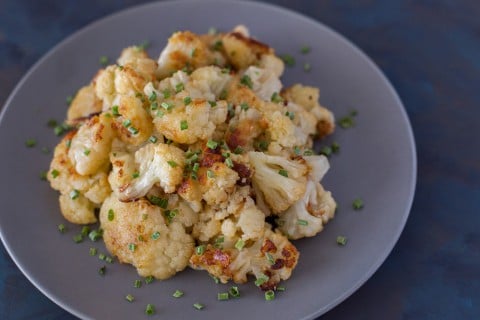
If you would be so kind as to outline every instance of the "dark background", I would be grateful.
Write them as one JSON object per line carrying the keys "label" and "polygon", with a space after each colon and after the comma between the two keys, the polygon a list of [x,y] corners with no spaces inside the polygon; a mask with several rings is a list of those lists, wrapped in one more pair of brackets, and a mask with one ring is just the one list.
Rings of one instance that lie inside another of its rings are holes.
{"label": "dark background", "polygon": [[[393,84],[403,101],[412,124],[418,151],[418,179],[416,195],[410,217],[398,243],[386,261],[369,281],[348,299],[320,319],[480,319],[480,43],[480,0],[428,0],[374,0],[344,1],[274,0],[266,2],[278,4],[309,16],[335,29],[353,42],[371,57]],[[4,102],[18,81],[39,58],[60,41],[89,23],[110,13],[147,1],[116,0],[90,1],[54,1],[0,0],[0,107]],[[0,244],[0,319],[75,319],[42,294],[25,278]]]}

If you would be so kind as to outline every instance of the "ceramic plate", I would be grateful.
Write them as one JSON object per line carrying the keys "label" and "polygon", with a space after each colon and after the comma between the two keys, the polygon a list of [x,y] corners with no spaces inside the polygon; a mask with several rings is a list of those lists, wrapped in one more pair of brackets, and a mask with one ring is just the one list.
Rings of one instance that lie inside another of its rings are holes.
{"label": "ceramic plate", "polygon": [[[166,319],[305,319],[315,318],[341,302],[365,282],[378,268],[393,248],[407,220],[414,192],[416,172],[416,160],[413,136],[406,113],[395,91],[376,66],[357,48],[338,34],[318,22],[284,9],[260,3],[215,1],[209,0],[154,3],[129,9],[107,17],[84,28],[55,47],[32,68],[14,90],[3,109],[0,126],[0,175],[3,181],[0,187],[0,229],[2,241],[15,262],[32,283],[56,303],[78,317],[86,319],[140,319],[148,302],[154,304],[160,317]],[[150,55],[156,58],[173,30],[188,30],[204,34],[212,25],[221,30],[229,30],[239,23],[249,27],[252,35],[275,48],[277,53],[294,55],[297,65],[286,69],[283,81],[286,86],[298,82],[321,87],[321,103],[329,108],[340,118],[357,109],[356,125],[349,129],[339,129],[326,143],[337,141],[340,145],[340,152],[331,157],[331,169],[323,182],[326,189],[331,190],[339,205],[337,216],[318,236],[295,242],[302,255],[291,279],[285,283],[287,290],[270,302],[265,301],[263,294],[251,283],[241,287],[241,298],[222,302],[217,301],[217,294],[230,286],[215,284],[206,272],[187,270],[166,281],[156,281],[137,290],[132,283],[139,278],[132,267],[117,263],[107,266],[107,274],[103,277],[96,272],[105,262],[89,255],[89,247],[96,247],[99,252],[107,252],[102,244],[88,241],[77,245],[71,239],[81,228],[67,224],[69,231],[62,235],[57,230],[57,225],[65,222],[60,213],[56,193],[38,175],[49,167],[51,154],[42,154],[41,147],[53,148],[59,140],[46,124],[50,118],[61,120],[65,118],[67,107],[64,99],[89,81],[99,68],[99,57],[106,55],[114,59],[123,47],[151,40]],[[353,211],[351,203],[357,197],[361,197],[366,205],[361,211]],[[340,246],[335,242],[338,235],[347,236],[347,246]],[[170,296],[177,288],[186,292],[180,300]],[[24,147],[28,138],[37,139],[37,146],[33,148]],[[201,312],[193,308],[195,301],[207,306]],[[312,47],[310,53],[301,55],[300,50],[305,45]],[[126,302],[125,294],[135,295],[135,303]],[[303,71],[303,63],[311,64],[311,72]]]}

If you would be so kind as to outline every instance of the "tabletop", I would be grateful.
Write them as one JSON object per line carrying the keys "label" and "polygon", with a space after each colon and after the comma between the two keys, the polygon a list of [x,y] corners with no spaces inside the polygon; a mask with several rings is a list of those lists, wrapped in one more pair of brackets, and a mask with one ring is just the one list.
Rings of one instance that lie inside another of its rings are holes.
{"label": "tabletop", "polygon": [[[377,272],[357,291],[345,301],[320,318],[323,319],[480,319],[480,132],[478,123],[480,116],[480,4],[477,0],[453,1],[449,0],[387,1],[375,0],[341,1],[319,0],[270,0],[267,1],[299,12],[327,25],[342,34],[365,52],[381,69],[399,93],[411,122],[416,142],[418,161],[418,172],[416,193],[408,222],[395,248]],[[108,14],[146,1],[122,0],[82,1],[68,0],[31,1],[27,0],[0,0],[0,107],[4,103],[16,84],[32,65],[54,45],[91,22]],[[0,319],[76,319],[47,298],[30,283],[11,260],[4,247],[0,244]]]}

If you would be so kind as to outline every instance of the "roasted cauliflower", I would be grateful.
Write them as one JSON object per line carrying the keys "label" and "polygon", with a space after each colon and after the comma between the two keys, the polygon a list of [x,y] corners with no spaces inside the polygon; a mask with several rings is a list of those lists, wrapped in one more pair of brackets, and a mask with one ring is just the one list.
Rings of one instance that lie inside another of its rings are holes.
{"label": "roasted cauliflower", "polygon": [[325,137],[335,129],[333,113],[319,104],[318,88],[296,84],[285,89],[280,78],[284,70],[284,64],[273,49],[251,37],[246,27],[240,26],[230,32],[200,35],[187,31],[173,33],[157,60],[152,59],[144,49],[134,46],[124,49],[115,64],[99,70],[92,80],[78,91],[67,113],[66,122],[72,127],[55,149],[48,176],[51,187],[59,192],[60,210],[67,220],[76,224],[90,224],[99,221],[107,249],[123,263],[133,264],[140,275],[166,279],[188,267],[205,270],[222,281],[246,282],[249,276],[256,278],[255,284],[263,290],[275,290],[280,282],[289,278],[299,259],[299,252],[289,240],[315,236],[334,215],[336,204],[331,194],[322,187],[321,180],[330,167],[326,156],[310,155],[314,137]]}

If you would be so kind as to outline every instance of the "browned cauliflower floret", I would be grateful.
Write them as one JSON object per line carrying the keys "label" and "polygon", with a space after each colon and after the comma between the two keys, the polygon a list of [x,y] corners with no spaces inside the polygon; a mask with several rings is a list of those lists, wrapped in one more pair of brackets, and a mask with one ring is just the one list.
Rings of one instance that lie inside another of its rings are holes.
{"label": "browned cauliflower floret", "polygon": [[145,50],[140,49],[138,46],[131,46],[133,47],[128,47],[123,50],[120,56],[117,60],[118,65],[131,68],[144,79],[147,81],[154,81],[155,77],[156,70],[158,66],[156,61],[148,57],[148,55]]}
{"label": "browned cauliflower floret", "polygon": [[261,152],[249,152],[248,154],[252,165],[254,169],[253,182],[257,192],[261,192],[266,202],[276,214],[285,210],[303,196],[306,186],[306,179],[308,172],[308,167],[302,159],[290,160],[283,157],[267,155]]}
{"label": "browned cauliflower floret", "polygon": [[183,32],[176,32],[169,38],[168,43],[160,55],[158,62],[157,76],[160,78],[164,78],[179,70],[192,68],[193,69],[213,64],[223,64],[223,58],[220,53],[211,50],[201,37],[188,31]]}
{"label": "browned cauliflower floret", "polygon": [[249,244],[238,245],[231,247],[208,245],[202,254],[194,253],[190,259],[190,265],[192,268],[205,270],[225,283],[231,280],[237,283],[243,283],[247,281],[247,275],[254,275],[257,279],[257,284],[264,290],[275,289],[278,283],[289,278],[298,261],[299,254],[296,248],[290,243],[286,237],[267,228],[263,237]]}
{"label": "browned cauliflower floret", "polygon": [[[156,144],[147,144],[135,152],[135,162],[137,170],[128,177],[124,177],[124,175],[111,176],[110,181],[117,179],[121,181],[129,181],[125,184],[121,185],[115,182],[115,185],[120,185],[118,195],[120,199],[124,201],[136,199],[144,196],[156,183],[163,189],[165,193],[173,193],[182,181],[185,162],[184,152],[176,146],[159,143]],[[120,159],[119,168],[124,168],[126,164],[131,169],[131,158],[124,157],[126,159]],[[120,169],[117,169],[115,173],[120,174]]]}
{"label": "browned cauliflower floret", "polygon": [[79,121],[81,121],[89,117],[102,111],[102,103],[95,94],[94,86],[91,83],[90,85],[82,87],[76,94],[74,98],[71,103],[67,113],[67,122],[73,124]]}
{"label": "browned cauliflower floret", "polygon": [[244,32],[239,32],[239,30],[224,34],[221,40],[222,49],[231,65],[239,70],[257,64],[262,55],[272,54],[273,50],[268,46],[250,37]]}
{"label": "browned cauliflower floret", "polygon": [[99,115],[101,116],[94,116],[82,124],[76,134],[71,140],[71,146],[69,149],[68,153],[71,163],[75,166],[75,170],[82,175],[87,175],[96,173],[100,169],[108,166],[108,155],[110,151],[114,133],[112,129],[112,119],[104,114]]}
{"label": "browned cauliflower floret", "polygon": [[208,205],[217,205],[228,200],[229,195],[233,192],[237,181],[239,177],[238,173],[221,162],[216,162],[210,168],[201,167],[198,172],[198,179],[203,200],[205,200]]}
{"label": "browned cauliflower floret", "polygon": [[294,86],[284,89],[281,94],[283,98],[296,104],[304,108],[317,119],[317,129],[319,137],[323,137],[332,133],[335,128],[335,120],[332,112],[325,108],[319,105],[319,89],[317,88],[296,84]]}
{"label": "browned cauliflower floret", "polygon": [[75,169],[69,158],[68,153],[72,138],[76,135],[76,131],[72,131],[65,136],[55,149],[54,154],[47,177],[52,188],[60,192],[60,205],[62,213],[67,220],[73,223],[84,224],[92,223],[96,221],[94,209],[100,205],[111,192],[110,186],[107,180],[107,175],[105,171],[100,171],[92,175],[80,175]]}
{"label": "browned cauliflower floret", "polygon": [[159,279],[165,279],[184,269],[188,265],[188,261],[194,250],[194,240],[185,230],[182,224],[172,219],[169,223],[161,208],[143,199],[131,202],[121,202],[113,196],[106,199],[100,211],[100,221],[104,239],[107,249],[123,263],[129,263],[136,267],[140,276],[153,276]]}

